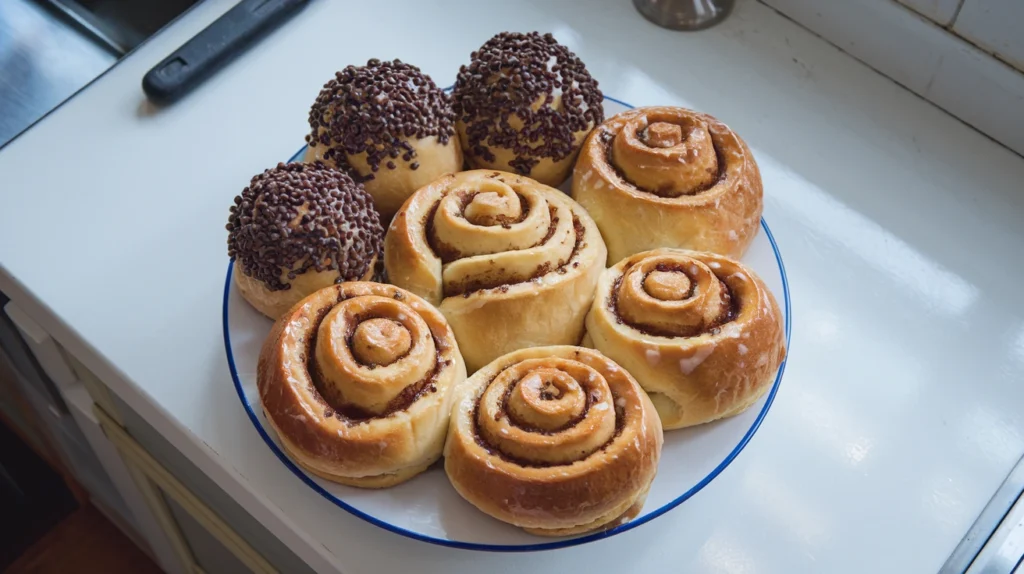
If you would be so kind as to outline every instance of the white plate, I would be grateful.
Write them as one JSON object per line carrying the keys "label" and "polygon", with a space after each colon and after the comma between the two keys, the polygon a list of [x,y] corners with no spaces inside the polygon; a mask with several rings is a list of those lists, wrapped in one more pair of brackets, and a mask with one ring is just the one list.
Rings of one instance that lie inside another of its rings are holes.
{"label": "white plate", "polygon": [[[440,464],[402,485],[384,490],[364,490],[336,484],[308,474],[293,463],[283,452],[275,434],[268,429],[259,401],[256,383],[256,367],[259,350],[273,323],[244,301],[231,279],[232,262],[228,265],[223,308],[224,335],[229,366],[240,399],[256,429],[279,459],[307,485],[333,504],[375,525],[408,537],[436,544],[469,549],[499,551],[534,551],[577,545],[618,534],[651,520],[684,502],[713,480],[745,447],[767,413],[779,388],[785,366],[784,361],[769,392],[749,409],[737,416],[690,429],[666,432],[660,466],[641,514],[634,520],[611,530],[579,537],[559,539],[537,537],[491,518],[464,501],[450,485]],[[742,261],[760,275],[779,301],[784,304],[786,341],[788,347],[791,323],[789,291],[781,256],[766,222],[762,219],[762,227]],[[604,107],[608,117],[631,107],[623,102],[606,97]],[[304,148],[291,159],[295,161],[304,156]]]}

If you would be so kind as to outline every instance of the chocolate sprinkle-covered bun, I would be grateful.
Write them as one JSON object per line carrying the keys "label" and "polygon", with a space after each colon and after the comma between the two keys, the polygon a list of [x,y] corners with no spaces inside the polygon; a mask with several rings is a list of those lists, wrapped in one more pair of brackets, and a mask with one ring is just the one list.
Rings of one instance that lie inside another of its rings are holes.
{"label": "chocolate sprinkle-covered bun", "polygon": [[234,278],[244,298],[265,315],[275,319],[304,297],[321,288],[345,281],[371,278],[382,249],[383,229],[371,198],[364,189],[345,173],[317,162],[312,164],[299,163],[281,164],[256,176],[234,201],[228,221],[228,255],[235,258]]}
{"label": "chocolate sprinkle-covered bun", "polygon": [[413,191],[446,173],[459,171],[462,165],[462,151],[454,140],[454,117],[449,96],[416,67],[402,62],[372,59],[364,66],[348,66],[325,85],[310,110],[307,161],[321,160],[344,171],[363,184],[372,197],[386,223]]}
{"label": "chocolate sprinkle-covered bun", "polygon": [[453,105],[457,117],[456,126],[467,158],[473,167],[505,170],[528,176],[547,185],[558,186],[566,179],[582,143],[589,132],[604,119],[602,103],[603,95],[579,58],[550,34],[506,32],[496,35],[471,55],[471,64],[460,69],[453,91]]}

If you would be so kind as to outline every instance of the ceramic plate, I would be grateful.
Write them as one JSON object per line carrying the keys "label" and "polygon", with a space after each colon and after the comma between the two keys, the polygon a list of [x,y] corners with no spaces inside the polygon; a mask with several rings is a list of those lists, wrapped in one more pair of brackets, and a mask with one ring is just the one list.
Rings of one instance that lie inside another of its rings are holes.
{"label": "ceramic plate", "polygon": [[[468,549],[502,551],[533,551],[578,545],[618,534],[656,518],[690,498],[717,476],[745,447],[766,415],[779,388],[785,366],[783,361],[770,391],[750,408],[738,416],[693,428],[667,432],[659,469],[641,514],[633,521],[604,532],[571,538],[555,539],[533,536],[489,517],[462,499],[450,485],[440,463],[403,485],[383,490],[364,490],[335,484],[307,473],[292,462],[283,452],[276,436],[266,423],[260,404],[256,383],[256,368],[259,349],[272,325],[271,321],[247,304],[231,280],[232,262],[228,265],[223,304],[223,326],[228,363],[240,399],[256,429],[279,460],[309,487],[337,506],[375,525],[408,537],[436,544]],[[762,277],[784,308],[787,347],[790,333],[790,298],[781,255],[766,222],[762,219],[761,228],[743,261]],[[606,118],[631,107],[623,102],[605,97]],[[299,160],[305,152],[303,148],[291,160]]]}

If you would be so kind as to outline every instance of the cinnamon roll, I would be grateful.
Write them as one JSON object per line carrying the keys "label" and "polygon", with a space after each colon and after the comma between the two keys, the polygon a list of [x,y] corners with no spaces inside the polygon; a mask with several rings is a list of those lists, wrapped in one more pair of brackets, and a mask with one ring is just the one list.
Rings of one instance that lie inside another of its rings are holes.
{"label": "cinnamon roll", "polygon": [[591,133],[584,145],[573,172],[572,195],[593,217],[608,243],[609,265],[635,253],[661,247],[672,247],[714,252],[737,258],[742,256],[756,235],[762,210],[762,182],[757,164],[747,144],[726,125],[709,115],[675,107],[648,107],[625,111],[609,119]]}
{"label": "cinnamon roll", "polygon": [[454,117],[449,96],[416,67],[402,62],[372,59],[364,66],[348,66],[325,84],[309,112],[310,133],[307,137],[307,161],[321,160],[346,172],[363,185],[372,197],[385,225],[412,192],[443,174],[460,170],[463,162],[461,149],[454,135]]}
{"label": "cinnamon roll", "polygon": [[558,186],[567,178],[585,137],[603,118],[603,94],[579,58],[550,34],[504,32],[493,37],[471,55],[470,65],[460,68],[453,90],[453,104],[457,119],[456,125],[467,161],[473,167],[505,170],[527,176],[547,185]]}
{"label": "cinnamon roll", "polygon": [[295,163],[281,164],[256,176],[234,201],[228,220],[228,255],[235,258],[233,278],[243,298],[258,310],[272,319],[278,318],[301,299],[323,287],[349,280],[368,280],[373,276],[383,244],[383,229],[370,197],[363,188],[344,173],[318,162],[313,164]]}
{"label": "cinnamon roll", "polygon": [[274,429],[288,455],[306,470],[329,480],[357,487],[380,488],[396,485],[420,473],[440,457],[454,398],[453,388],[467,376],[457,343],[443,317],[423,299],[397,287],[370,282],[350,282],[321,289],[303,300],[275,323],[260,352],[257,379],[261,402],[269,425]]}
{"label": "cinnamon roll", "polygon": [[773,294],[753,271],[733,259],[716,254],[672,249],[660,249],[629,256],[603,273],[586,324],[590,344],[626,368],[647,392],[657,409],[666,430],[695,425],[738,414],[760,398],[771,385],[786,353],[783,318]]}
{"label": "cinnamon roll", "polygon": [[583,322],[593,297],[593,291],[607,255],[603,240],[589,215],[563,193],[522,176],[499,171],[477,170],[447,175],[417,191],[396,215],[385,238],[385,267],[390,281],[419,295],[438,307],[451,324],[470,373],[499,356],[522,347],[578,343],[583,333]]}
{"label": "cinnamon roll", "polygon": [[445,469],[453,486],[463,498],[490,516],[540,536],[565,536],[610,528],[631,520],[640,512],[657,469],[663,441],[662,427],[651,403],[629,373],[598,352],[570,345],[524,349],[498,358],[460,385],[445,446]]}

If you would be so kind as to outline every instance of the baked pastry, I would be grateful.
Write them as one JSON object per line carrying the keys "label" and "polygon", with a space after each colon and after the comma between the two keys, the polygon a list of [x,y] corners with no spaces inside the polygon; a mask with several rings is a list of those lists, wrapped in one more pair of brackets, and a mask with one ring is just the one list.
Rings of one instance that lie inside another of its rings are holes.
{"label": "baked pastry", "polygon": [[629,255],[660,247],[672,247],[714,252],[737,258],[742,256],[756,235],[762,210],[762,183],[758,167],[750,150],[743,140],[727,126],[711,116],[681,108],[649,107],[625,111],[611,118],[592,132],[585,143],[573,173],[572,195],[594,218],[607,241],[610,265]]}
{"label": "baked pastry", "polygon": [[583,333],[583,322],[590,305],[598,276],[604,268],[606,250],[600,234],[587,213],[563,193],[525,177],[499,171],[476,170],[447,175],[417,191],[393,219],[385,239],[385,265],[390,281],[425,298],[440,309],[451,324],[470,373],[509,351],[531,346],[578,343]]}
{"label": "baked pastry", "polygon": [[721,255],[673,249],[660,249],[629,256],[602,274],[587,322],[588,343],[620,364],[634,376],[652,399],[666,430],[695,425],[738,414],[759,399],[771,385],[786,353],[783,318],[774,296],[757,275],[743,264]]}
{"label": "baked pastry", "polygon": [[395,60],[390,62],[371,59],[366,66],[348,66],[325,85],[309,111],[311,134],[307,136],[307,161],[319,160],[343,170],[365,186],[386,224],[412,192],[445,173],[459,171],[463,164],[462,152],[454,136],[454,119],[449,96],[435,85],[432,79],[414,66]]}
{"label": "baked pastry", "polygon": [[499,358],[460,384],[444,452],[446,474],[460,495],[486,514],[541,536],[566,536],[615,527],[639,515],[656,472],[663,442],[662,427],[649,399],[628,372],[597,351],[572,346],[526,348]]}
{"label": "baked pastry", "polygon": [[323,287],[343,281],[370,278],[382,249],[383,229],[369,195],[346,174],[321,164],[281,164],[254,177],[240,195],[235,197],[228,221],[228,255],[235,258],[233,277],[242,296],[258,310],[272,319],[276,319],[301,299]]}
{"label": "baked pastry", "polygon": [[470,65],[461,67],[453,89],[453,103],[457,118],[456,125],[465,155],[471,167],[505,170],[524,175],[550,186],[558,186],[568,177],[582,142],[588,133],[603,120],[603,96],[596,82],[576,55],[555,40],[551,34],[507,33],[497,34],[471,55]]}
{"label": "baked pastry", "polygon": [[441,315],[421,298],[394,286],[368,282],[350,282],[324,288],[301,301],[277,321],[260,351],[257,376],[260,399],[269,425],[275,431],[288,455],[307,471],[338,483],[367,488],[383,488],[407,481],[440,458],[454,398],[453,388],[466,379],[465,367],[452,333]]}

